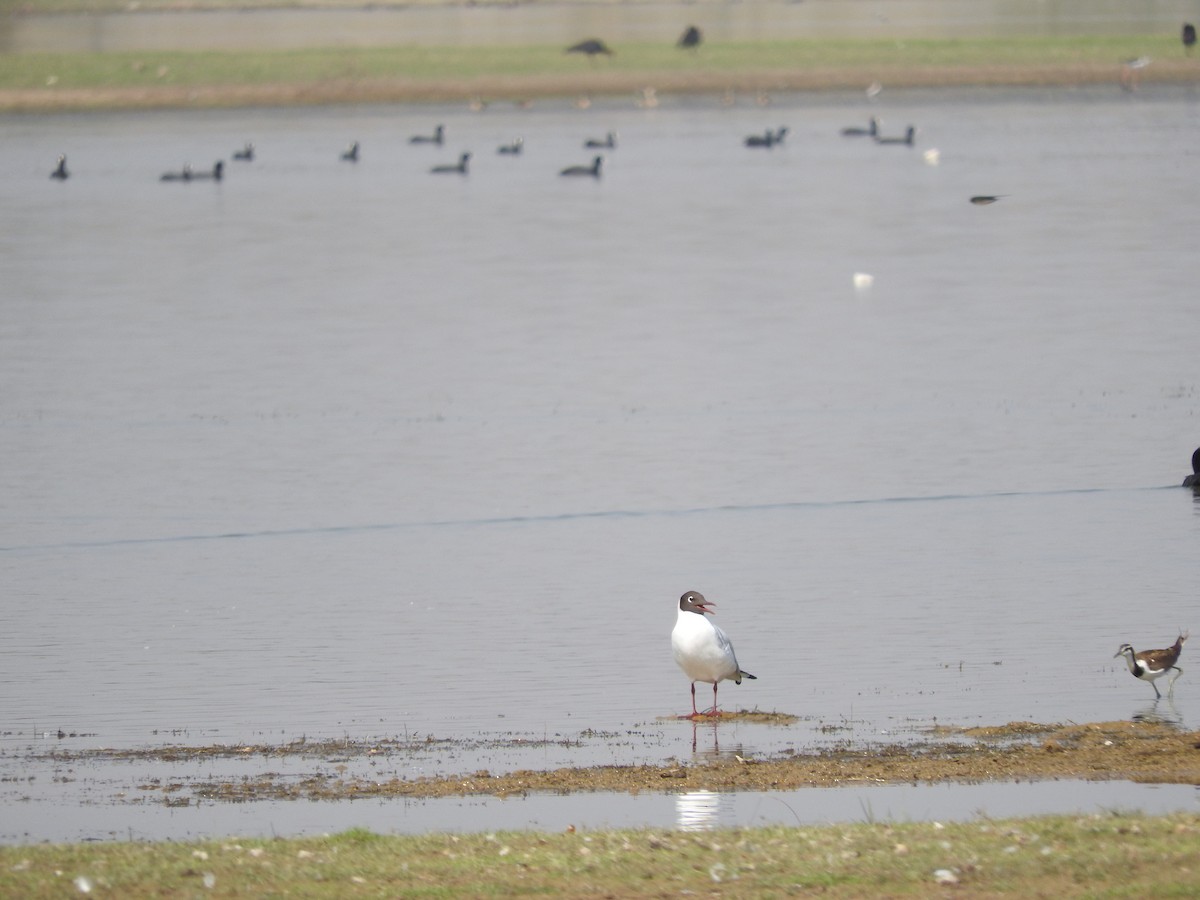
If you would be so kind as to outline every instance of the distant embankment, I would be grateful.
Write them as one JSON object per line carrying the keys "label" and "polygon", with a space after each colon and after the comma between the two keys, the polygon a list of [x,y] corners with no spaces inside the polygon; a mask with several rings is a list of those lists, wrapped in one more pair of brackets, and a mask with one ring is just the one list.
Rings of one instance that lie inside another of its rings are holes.
{"label": "distant embankment", "polygon": [[700,0],[696,2],[560,2],[533,0],[522,3],[461,3],[373,4],[360,7],[257,9],[251,1],[246,9],[159,9],[89,13],[38,13],[36,1],[27,6],[31,11],[0,16],[0,53],[59,53],[298,49],[316,47],[433,47],[558,45],[595,35],[611,44],[674,42],[687,25],[699,25],[708,40],[732,42],[829,38],[880,39],[1147,34],[1177,34],[1183,22],[1175,5],[1121,0],[971,0],[806,0],[800,3],[783,0]]}

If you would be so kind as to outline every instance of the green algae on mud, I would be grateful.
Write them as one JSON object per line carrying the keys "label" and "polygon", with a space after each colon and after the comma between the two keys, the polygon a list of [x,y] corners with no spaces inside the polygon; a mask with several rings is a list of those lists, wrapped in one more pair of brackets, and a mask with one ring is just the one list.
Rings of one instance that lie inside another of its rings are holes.
{"label": "green algae on mud", "polygon": [[594,64],[552,46],[437,48],[334,48],[285,51],[0,54],[0,111],[145,108],[194,108],[383,102],[523,101],[543,97],[640,95],[648,86],[660,93],[743,93],[861,89],[874,82],[894,87],[1119,85],[1123,59],[1149,55],[1154,62],[1140,72],[1140,85],[1200,82],[1200,58],[1182,57],[1175,37],[1149,36],[907,40],[843,39],[707,44],[701,54],[689,55],[659,44],[630,44],[615,56]]}

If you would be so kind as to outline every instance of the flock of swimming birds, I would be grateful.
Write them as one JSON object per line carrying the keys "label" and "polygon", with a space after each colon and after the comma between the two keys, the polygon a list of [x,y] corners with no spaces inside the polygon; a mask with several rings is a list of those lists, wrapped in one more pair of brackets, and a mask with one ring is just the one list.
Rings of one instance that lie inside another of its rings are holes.
{"label": "flock of swimming birds", "polygon": [[[885,136],[880,133],[878,119],[872,116],[867,127],[848,127],[841,130],[844,137],[869,137],[881,145],[913,146],[916,129],[910,125],[902,136]],[[225,161],[219,160],[209,169],[194,169],[189,163],[180,169],[164,172],[159,179],[165,182],[222,181],[225,171]],[[761,134],[751,134],[744,138],[745,147],[769,149],[783,145],[789,130],[786,125],[773,129],[767,129]],[[600,178],[604,155],[596,155],[589,164],[572,165],[559,170],[559,176]],[[431,174],[468,174],[472,152],[463,151],[456,162],[439,164],[428,169]],[[442,147],[446,142],[446,128],[438,123],[431,133],[414,135],[409,138],[409,144]],[[584,149],[613,151],[618,147],[618,132],[609,131],[602,137],[587,138],[583,143]],[[356,164],[361,158],[361,143],[355,139],[340,153],[340,161]],[[518,156],[524,151],[524,138],[517,138],[496,148],[499,155]],[[257,157],[254,143],[248,142],[241,148],[230,155],[234,161],[251,162]],[[64,154],[59,156],[50,178],[61,181],[68,179],[67,158]],[[992,203],[1004,195],[972,197],[971,203]]]}
{"label": "flock of swimming birds", "polygon": [[[873,116],[866,127],[853,126],[842,129],[841,134],[846,137],[868,137],[882,145],[914,146],[916,128],[909,125],[903,135],[884,135],[880,133],[878,120]],[[219,160],[210,170],[194,170],[188,163],[180,170],[163,173],[159,179],[166,182],[221,181],[224,174],[224,162]],[[783,144],[788,131],[786,126],[745,137],[744,143],[748,148],[769,148]],[[601,39],[590,38],[567,47],[565,52],[583,54],[590,59],[600,56],[613,56],[616,52]],[[603,156],[596,156],[590,165],[575,165],[562,169],[559,174],[563,176],[600,178]],[[703,32],[695,25],[688,25],[676,42],[676,47],[695,52],[704,40]],[[457,162],[437,165],[429,169],[432,174],[467,174],[472,153],[462,152]],[[1136,79],[1136,73],[1150,63],[1147,56],[1124,62],[1121,84],[1128,88]],[[442,145],[444,141],[444,126],[439,124],[431,135],[417,135],[410,138],[410,143]],[[1182,25],[1181,38],[1185,53],[1190,55],[1196,42],[1196,29],[1190,22]],[[610,131],[604,139],[589,139],[584,143],[587,149],[616,149],[616,134]],[[65,155],[60,155],[50,178],[64,182],[69,176]],[[503,155],[519,155],[523,148],[523,140],[519,138],[510,143],[500,146],[496,152]],[[360,157],[360,143],[354,140],[341,155],[342,161],[357,162]],[[975,205],[990,205],[1007,195],[980,194],[970,197],[969,202]],[[231,156],[236,161],[252,161],[255,153],[253,144],[249,143]],[[868,89],[869,96],[878,90],[877,84]]]}
{"label": "flock of swimming birds", "polygon": [[[730,680],[737,684],[756,677],[740,667],[731,640],[721,628],[710,621],[715,604],[696,591],[686,591],[679,600],[677,618],[671,637],[674,660],[691,682],[692,712],[679,718],[715,717],[722,714],[717,703],[718,686],[721,681]],[[1162,696],[1155,681],[1172,673],[1168,685],[1168,696],[1173,696],[1175,682],[1184,672],[1177,664],[1184,644],[1190,634],[1182,630],[1173,644],[1168,648],[1138,651],[1129,643],[1122,643],[1114,657],[1124,657],[1131,674],[1137,679],[1149,683],[1155,692],[1156,700]],[[696,702],[696,682],[713,684],[713,702],[710,708],[699,711]],[[1200,447],[1192,455],[1193,474],[1186,477],[1182,484],[1200,494]]]}
{"label": "flock of swimming birds", "polygon": [[[878,120],[873,116],[866,127],[846,127],[841,132],[844,137],[871,137],[877,143],[883,145],[913,146],[916,129],[910,125],[903,136],[883,136],[879,131]],[[160,181],[168,182],[221,181],[225,173],[225,161],[219,160],[209,169],[194,169],[189,163],[178,170],[167,171],[160,175]],[[770,149],[784,144],[789,129],[786,125],[746,136],[743,141],[746,147]],[[600,178],[605,156],[597,154],[590,163],[567,166],[559,171],[559,176]],[[456,162],[434,165],[428,170],[432,174],[468,174],[472,152],[463,151]],[[446,142],[446,128],[439,123],[430,134],[415,134],[408,139],[410,144],[442,147]],[[618,145],[618,132],[609,131],[602,137],[587,138],[583,143],[584,149],[614,151]],[[495,148],[498,155],[517,156],[524,151],[524,138],[517,138]],[[340,154],[340,161],[356,164],[361,158],[361,143],[355,139]],[[58,156],[56,165],[49,175],[51,179],[65,181],[71,176],[67,166],[67,158],[65,154]],[[256,146],[248,141],[242,148],[231,154],[232,161],[251,162],[256,158]],[[993,203],[1003,195],[972,196],[971,202],[978,204]]]}

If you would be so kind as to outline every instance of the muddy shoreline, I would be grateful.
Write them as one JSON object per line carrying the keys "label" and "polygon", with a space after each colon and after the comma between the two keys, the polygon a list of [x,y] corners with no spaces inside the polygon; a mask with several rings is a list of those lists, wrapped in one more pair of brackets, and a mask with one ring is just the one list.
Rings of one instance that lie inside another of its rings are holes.
{"label": "muddy shoreline", "polygon": [[[233,773],[220,776],[145,781],[128,787],[129,801],[184,806],[194,803],[385,798],[435,798],[472,795],[517,796],[538,793],[732,791],[784,791],[805,788],[911,783],[968,783],[1034,780],[1125,780],[1139,783],[1200,785],[1200,732],[1180,731],[1166,724],[1146,722],[1105,722],[1089,724],[1054,724],[1012,723],[996,727],[962,729],[940,727],[926,732],[917,742],[869,744],[851,743],[826,749],[790,751],[760,759],[733,753],[654,765],[605,765],[538,770],[524,769],[497,774],[484,770],[450,776],[412,779],[366,777],[349,771],[354,762],[395,759],[414,749],[401,739],[296,742],[280,745],[173,746],[120,750],[52,750],[29,758],[70,766],[109,762],[180,763],[221,759]],[[238,759],[255,760],[254,770],[273,760],[287,761],[291,775],[238,773]],[[423,738],[418,745],[426,748],[434,738]]]}
{"label": "muddy shoreline", "polygon": [[[991,87],[1068,88],[1102,84],[1120,85],[1121,69],[1116,65],[1066,63],[1039,65],[920,66],[890,67],[866,66],[756,70],[736,72],[589,72],[570,75],[536,75],[471,78],[385,78],[297,83],[75,88],[0,89],[0,112],[51,112],[96,110],[226,108],[424,102],[515,102],[546,98],[587,96],[640,97],[649,86],[661,97],[672,94],[757,95],[773,92],[859,90],[875,81],[891,87]],[[1139,85],[1200,83],[1200,68],[1185,60],[1163,60],[1148,68]]]}

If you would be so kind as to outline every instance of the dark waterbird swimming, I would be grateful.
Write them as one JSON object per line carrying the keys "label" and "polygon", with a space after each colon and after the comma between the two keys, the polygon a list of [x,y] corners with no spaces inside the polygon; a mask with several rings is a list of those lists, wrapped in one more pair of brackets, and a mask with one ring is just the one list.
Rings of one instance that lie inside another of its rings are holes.
{"label": "dark waterbird swimming", "polygon": [[989,205],[1008,195],[975,195],[970,198],[969,202],[975,205]]}
{"label": "dark waterbird swimming", "polygon": [[58,180],[65,180],[69,177],[69,173],[66,167],[66,155],[59,155],[55,169],[50,174],[50,178]]}
{"label": "dark waterbird swimming", "polygon": [[913,146],[915,135],[915,127],[909,126],[906,130],[904,137],[896,137],[892,136],[886,137],[875,135],[875,142],[882,145],[898,145]]}
{"label": "dark waterbird swimming", "polygon": [[610,48],[601,40],[592,38],[582,41],[567,48],[566,53],[581,53],[593,58],[598,55],[605,55],[609,56],[614,55],[614,51]]}
{"label": "dark waterbird swimming", "polygon": [[868,136],[875,137],[878,133],[878,123],[876,117],[871,117],[867,127],[858,127],[852,126],[841,129],[841,134],[848,137],[861,136]]}
{"label": "dark waterbird swimming", "polygon": [[1200,447],[1192,455],[1192,463],[1193,473],[1185,478],[1182,486],[1187,487],[1191,487],[1200,490]]}
{"label": "dark waterbird swimming", "polygon": [[431,168],[430,172],[435,174],[454,173],[466,175],[468,171],[468,163],[471,155],[468,151],[461,154],[458,164],[448,165],[438,165]]}
{"label": "dark waterbird swimming", "polygon": [[247,142],[242,149],[233,153],[232,158],[239,161],[253,161],[255,154],[255,148],[253,143]]}
{"label": "dark waterbird swimming", "polygon": [[427,144],[442,145],[444,141],[444,126],[440,124],[436,126],[432,135],[416,135],[411,137],[409,142],[413,144]]}
{"label": "dark waterbird swimming", "polygon": [[768,129],[761,135],[751,135],[745,138],[744,142],[747,147],[758,147],[771,148],[777,144],[782,144],[788,131],[788,127],[784,126],[774,131]]}
{"label": "dark waterbird swimming", "polygon": [[593,138],[585,141],[584,147],[588,149],[616,149],[616,144],[617,136],[615,132],[609,131],[604,139],[597,139]]}
{"label": "dark waterbird swimming", "polygon": [[341,155],[340,159],[344,161],[357,162],[359,158],[360,145],[358,141],[353,141]]}
{"label": "dark waterbird swimming", "polygon": [[1196,43],[1197,36],[1195,26],[1190,23],[1185,23],[1182,27],[1181,38],[1185,54],[1190,55],[1193,47]]}
{"label": "dark waterbird swimming", "polygon": [[523,139],[518,138],[507,144],[500,145],[497,150],[497,154],[508,155],[521,155],[523,148]]}
{"label": "dark waterbird swimming", "polygon": [[223,178],[224,162],[219,160],[213,166],[211,170],[204,170],[196,171],[188,163],[179,171],[166,172],[160,176],[160,181],[169,182],[186,182],[206,180],[219,181]]}
{"label": "dark waterbird swimming", "polygon": [[570,177],[588,176],[596,178],[600,177],[600,171],[603,160],[603,156],[596,156],[590,166],[579,165],[567,167],[560,171],[559,175]]}

